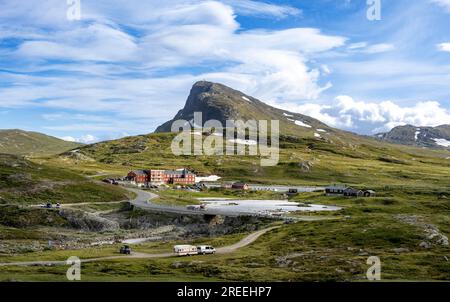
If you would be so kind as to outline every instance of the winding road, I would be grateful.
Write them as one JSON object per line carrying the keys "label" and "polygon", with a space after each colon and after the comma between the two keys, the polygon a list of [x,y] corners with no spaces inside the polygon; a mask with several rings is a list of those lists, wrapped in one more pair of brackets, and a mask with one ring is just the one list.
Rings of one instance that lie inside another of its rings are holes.
{"label": "winding road", "polygon": [[141,209],[151,211],[163,213],[169,213],[185,215],[209,215],[214,216],[218,215],[231,217],[250,216],[280,220],[303,221],[311,221],[326,220],[330,219],[329,217],[311,216],[299,216],[295,217],[283,216],[274,216],[252,212],[236,211],[227,210],[218,208],[208,208],[200,210],[191,210],[184,207],[157,204],[150,201],[159,197],[159,196],[153,193],[139,189],[124,187],[127,190],[136,194],[135,199],[128,201],[134,206]]}
{"label": "winding road", "polygon": [[[260,237],[270,231],[279,228],[279,226],[274,226],[254,232],[252,233],[233,245],[221,247],[216,249],[216,254],[228,254],[232,253],[241,248],[249,245],[254,242]],[[81,263],[95,262],[118,259],[147,259],[158,258],[179,257],[173,253],[165,253],[153,254],[134,252],[130,255],[123,255],[94,258],[86,259],[80,259]],[[30,261],[28,262],[20,262],[0,263],[0,267],[11,266],[46,266],[63,265],[67,265],[66,261]]]}
{"label": "winding road", "polygon": [[135,199],[128,201],[133,205],[138,208],[145,210],[153,211],[158,212],[179,214],[190,215],[219,215],[235,217],[242,216],[256,216],[255,213],[236,212],[217,209],[209,209],[207,208],[203,210],[190,210],[184,207],[178,206],[173,206],[157,204],[150,201],[159,197],[159,196],[153,193],[143,190],[126,187],[123,187],[127,190],[136,194]]}

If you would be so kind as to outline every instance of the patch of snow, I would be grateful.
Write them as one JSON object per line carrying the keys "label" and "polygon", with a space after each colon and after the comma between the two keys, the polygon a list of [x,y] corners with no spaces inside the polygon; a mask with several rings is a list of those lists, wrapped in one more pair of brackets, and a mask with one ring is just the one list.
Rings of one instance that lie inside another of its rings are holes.
{"label": "patch of snow", "polygon": [[321,135],[317,133],[314,133],[314,136],[317,138],[321,138]]}
{"label": "patch of snow", "polygon": [[248,145],[250,146],[251,145],[257,145],[257,142],[253,140],[236,139],[231,139],[227,141],[239,144]]}
{"label": "patch of snow", "polygon": [[215,182],[222,178],[216,175],[208,175],[210,176],[202,177],[196,177],[196,181],[197,183],[200,182],[204,181],[207,182]]}
{"label": "patch of snow", "polygon": [[318,132],[321,132],[326,133],[326,130],[322,129],[317,129]]}
{"label": "patch of snow", "polygon": [[244,96],[242,96],[242,100],[243,99],[246,101],[250,102],[252,101],[248,98]]}
{"label": "patch of snow", "polygon": [[419,128],[418,131],[415,132],[415,141],[419,140],[418,139],[419,134],[421,133]]}
{"label": "patch of snow", "polygon": [[313,128],[309,125],[308,125],[301,121],[296,120],[295,123],[295,124],[299,126],[309,128]]}
{"label": "patch of snow", "polygon": [[433,139],[437,145],[445,147],[450,147],[450,141],[445,139]]}
{"label": "patch of snow", "polygon": [[283,113],[284,116],[289,117],[293,117],[293,115],[285,113]]}

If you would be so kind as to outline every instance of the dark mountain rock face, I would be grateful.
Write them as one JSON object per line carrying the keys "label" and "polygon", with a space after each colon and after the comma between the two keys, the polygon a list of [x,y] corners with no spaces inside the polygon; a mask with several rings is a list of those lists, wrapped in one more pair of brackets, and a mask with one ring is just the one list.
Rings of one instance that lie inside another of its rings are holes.
{"label": "dark mountain rock face", "polygon": [[[270,106],[252,97],[224,85],[216,83],[202,81],[194,84],[187,100],[184,108],[177,113],[175,117],[171,120],[158,127],[155,132],[171,132],[171,126],[174,121],[179,120],[185,120],[191,122],[194,117],[194,112],[202,112],[203,122],[214,119],[219,121],[224,125],[227,120],[241,120],[245,121],[252,120],[279,120],[281,128],[286,132],[295,134],[307,131],[311,132],[314,128],[325,129],[330,129],[328,126],[313,118],[297,113],[293,113]],[[308,127],[300,127],[296,122],[302,125],[306,124]]]}
{"label": "dark mountain rock face", "polygon": [[386,133],[382,133],[375,135],[378,139],[389,142],[407,145],[412,145],[426,147],[450,147],[450,125],[443,125],[436,127],[418,127],[410,125],[394,127],[392,130]]}

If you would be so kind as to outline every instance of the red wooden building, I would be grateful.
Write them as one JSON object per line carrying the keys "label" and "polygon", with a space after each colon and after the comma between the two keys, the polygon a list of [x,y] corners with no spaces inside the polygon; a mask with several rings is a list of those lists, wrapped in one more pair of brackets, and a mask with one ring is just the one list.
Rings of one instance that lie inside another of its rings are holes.
{"label": "red wooden building", "polygon": [[196,175],[186,169],[181,169],[179,170],[135,170],[128,173],[127,178],[129,181],[133,182],[137,185],[146,185],[175,184],[190,185],[195,184]]}

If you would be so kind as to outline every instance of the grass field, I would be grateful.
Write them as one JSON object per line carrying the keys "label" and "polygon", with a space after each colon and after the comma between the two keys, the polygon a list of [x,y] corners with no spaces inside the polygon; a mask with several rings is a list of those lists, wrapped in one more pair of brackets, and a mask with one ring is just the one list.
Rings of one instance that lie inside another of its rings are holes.
{"label": "grass field", "polygon": [[[203,174],[218,174],[225,180],[236,180],[254,183],[321,186],[336,183],[344,183],[359,188],[375,189],[378,195],[374,198],[355,198],[331,197],[318,193],[302,193],[292,197],[293,201],[342,206],[342,211],[311,214],[336,218],[332,220],[302,222],[286,225],[263,236],[254,243],[232,254],[200,257],[155,259],[151,260],[125,259],[82,264],[82,280],[121,281],[198,281],[202,280],[253,281],[365,281],[368,256],[378,256],[382,261],[382,280],[450,280],[450,253],[444,239],[450,232],[450,151],[430,150],[365,141],[339,144],[305,138],[282,138],[279,164],[274,167],[259,167],[259,158],[246,156],[242,157],[172,156],[169,149],[172,134],[154,134],[92,145],[81,149],[82,157],[64,156],[33,159],[34,165],[42,166],[44,170],[38,177],[48,174],[50,180],[60,173],[76,182],[87,181],[82,175],[107,174],[113,176],[124,176],[129,170],[137,168],[175,168],[186,167]],[[278,193],[212,191],[203,193],[166,190],[156,202],[182,205],[191,204],[199,196],[278,199]],[[65,267],[2,267],[0,271],[0,280],[65,280]],[[118,245],[92,250],[53,250],[37,253],[5,254],[0,256],[2,261],[48,259],[62,259],[71,254],[86,257],[116,254]],[[55,197],[81,201],[91,195],[101,201],[119,198],[103,191],[97,195],[81,186],[79,191],[62,187],[63,192],[54,191]],[[19,228],[3,225],[1,231],[5,237],[36,238],[40,236],[33,227]],[[161,242],[137,246],[135,250],[149,253],[167,251],[174,242]],[[239,240],[240,233],[223,237],[203,238],[201,242],[219,245]],[[1,181],[8,187],[21,187],[20,181],[4,176]],[[34,202],[50,197],[37,194],[26,202]],[[102,210],[102,206],[88,210]],[[45,170],[45,166],[56,170]],[[5,191],[0,196],[5,197]]]}
{"label": "grass field", "polygon": [[[82,280],[87,281],[101,280],[106,281],[176,281],[187,280],[196,281],[200,280],[253,281],[345,281],[365,281],[365,273],[368,268],[366,261],[369,255],[379,256],[382,262],[382,279],[387,280],[448,280],[450,275],[450,263],[443,258],[448,254],[448,248],[435,247],[425,250],[418,247],[417,242],[421,239],[420,230],[401,224],[382,215],[371,215],[363,218],[354,218],[344,223],[337,221],[308,222],[285,226],[260,238],[253,245],[246,247],[231,255],[197,256],[186,258],[171,258],[147,260],[130,259],[112,260],[95,263],[86,263],[82,265]],[[5,267],[0,271],[0,280],[17,280],[64,281],[66,267]],[[168,251],[169,245],[161,244],[139,246],[135,250],[149,252]],[[39,255],[39,259],[52,258],[64,258],[70,255],[77,255],[77,252],[50,252],[45,255]],[[86,255],[93,256],[114,254],[115,247],[100,250],[81,252],[80,256]],[[239,236],[221,239],[223,244],[233,241],[237,241]],[[208,241],[220,246],[221,242],[216,239]],[[398,252],[401,247],[404,252]]]}
{"label": "grass field", "polygon": [[[449,200],[441,199],[432,191],[424,192],[415,199],[411,200],[409,191],[392,190],[376,198],[362,199],[350,199],[339,197],[329,197],[316,193],[306,193],[297,195],[293,200],[344,206],[343,210],[336,213],[322,213],[317,215],[337,216],[335,220],[304,222],[286,225],[261,237],[253,244],[228,255],[202,256],[145,260],[141,259],[124,259],[82,264],[82,276],[85,281],[101,280],[156,281],[182,280],[273,281],[365,281],[365,273],[369,266],[365,263],[369,256],[378,256],[382,261],[382,280],[450,280],[450,272],[449,251],[448,247],[437,243],[436,238],[428,239],[425,227],[432,224],[443,234],[450,234]],[[5,267],[0,270],[0,280],[47,280],[64,281],[65,267]],[[117,255],[117,246],[109,246],[90,250],[49,251],[12,256],[1,256],[2,261],[29,261],[34,259],[49,260],[62,260],[69,256],[91,257]],[[242,232],[232,235],[209,238],[204,238],[188,242],[211,244],[221,246],[236,242],[243,237]],[[139,245],[134,248],[137,252],[157,253],[170,251],[171,246],[178,242],[158,242]],[[411,224],[404,221],[403,217],[417,216],[422,223]],[[425,248],[419,245],[425,241],[431,244]]]}
{"label": "grass field", "polygon": [[55,203],[61,203],[100,202],[115,201],[127,199],[129,194],[124,190],[120,188],[100,183],[94,182],[78,174],[62,168],[49,165],[38,164],[22,158],[11,155],[0,154],[0,204],[36,204],[45,203],[49,201]]}

